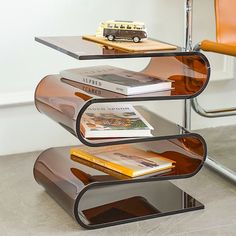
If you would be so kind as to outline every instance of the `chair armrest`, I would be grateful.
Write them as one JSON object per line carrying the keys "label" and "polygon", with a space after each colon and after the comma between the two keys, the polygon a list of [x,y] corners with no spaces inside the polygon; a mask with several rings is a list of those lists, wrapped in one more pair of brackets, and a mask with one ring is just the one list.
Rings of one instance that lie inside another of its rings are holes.
{"label": "chair armrest", "polygon": [[235,56],[236,56],[236,44],[227,44],[219,43],[207,40],[203,40],[200,45],[200,49],[204,51],[208,51],[217,53],[226,55]]}

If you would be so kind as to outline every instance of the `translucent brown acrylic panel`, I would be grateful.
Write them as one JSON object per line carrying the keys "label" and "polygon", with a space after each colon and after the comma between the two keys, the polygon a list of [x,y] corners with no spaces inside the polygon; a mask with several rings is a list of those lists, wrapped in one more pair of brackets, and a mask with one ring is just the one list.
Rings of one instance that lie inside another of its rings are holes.
{"label": "translucent brown acrylic panel", "polygon": [[[145,182],[145,186],[148,181],[163,180],[190,177],[198,172],[203,165],[206,155],[206,148],[205,143],[201,137],[197,135],[189,135],[189,137],[176,139],[156,141],[138,143],[131,145],[142,149],[152,151],[176,161],[176,166],[168,172],[160,174],[156,173],[133,178],[119,173],[90,162],[84,160],[74,156],[70,156],[69,152],[71,147],[51,148],[41,153],[36,162],[34,168],[34,175],[37,182],[42,185],[53,198],[71,215],[78,220],[79,210],[78,206],[82,195],[98,187],[99,197],[101,197],[105,194],[107,187],[114,183],[113,188],[118,189],[120,185],[114,185],[120,183],[126,184],[133,183]],[[89,215],[93,214],[93,209],[95,205],[99,206],[98,202],[94,205],[88,205],[89,201],[85,201],[81,206],[84,210],[83,214],[87,215],[87,220],[89,219]],[[129,197],[123,198],[127,187],[123,184],[124,188],[117,197],[121,200]],[[90,224],[96,223],[96,218],[92,218]],[[131,197],[135,197],[135,191],[129,196]],[[156,192],[157,196],[163,194],[160,192]],[[109,201],[106,203],[100,205],[105,205],[109,203]],[[162,209],[159,205],[158,210]],[[87,211],[86,209],[92,209]]]}
{"label": "translucent brown acrylic panel", "polygon": [[[35,104],[39,111],[50,117],[80,139],[80,141],[88,145],[99,145],[112,144],[112,142],[116,142],[121,143],[125,141],[135,142],[138,139],[109,140],[87,140],[80,134],[80,120],[83,113],[87,107],[93,103],[120,102],[135,102],[139,101],[141,103],[148,101],[189,98],[198,94],[204,89],[208,81],[209,71],[208,65],[204,58],[198,55],[193,55],[191,56],[177,56],[152,58],[149,64],[142,72],[150,75],[154,75],[164,79],[169,77],[173,82],[173,89],[166,91],[128,96],[97,88],[66,79],[62,78],[58,75],[51,75],[44,78],[39,84],[35,93]],[[170,136],[170,134],[175,135],[186,133],[181,127],[167,123],[172,128],[171,132],[161,132],[160,129],[153,131],[153,136]],[[162,130],[165,131],[170,130],[168,127]],[[148,117],[153,117],[154,115],[149,114]],[[158,122],[154,122],[153,125],[158,124]],[[161,123],[161,118],[157,118],[159,119]]]}
{"label": "translucent brown acrylic panel", "polygon": [[163,57],[158,57],[152,58],[149,64],[143,71],[145,73],[149,75],[157,75],[161,78],[167,78],[174,81],[170,96],[195,96],[201,92],[206,86],[209,78],[209,66],[206,59],[198,55],[191,55],[187,56]]}

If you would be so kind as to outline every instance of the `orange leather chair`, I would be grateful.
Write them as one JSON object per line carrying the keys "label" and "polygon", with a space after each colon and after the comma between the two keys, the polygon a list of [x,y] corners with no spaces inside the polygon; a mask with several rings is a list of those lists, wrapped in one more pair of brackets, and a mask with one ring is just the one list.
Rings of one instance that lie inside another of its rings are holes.
{"label": "orange leather chair", "polygon": [[[199,44],[195,46],[194,50],[200,50],[212,52],[232,56],[236,56],[236,0],[214,0],[215,6],[216,31],[216,41],[204,40]],[[236,108],[227,108],[207,111],[198,104],[197,98],[191,99],[192,108],[199,114],[205,117],[211,118],[220,117],[231,116],[236,115]],[[236,172],[226,167],[219,162],[208,156],[206,162],[212,168],[224,176],[236,182]]]}
{"label": "orange leather chair", "polygon": [[[199,44],[194,47],[194,50],[200,50],[218,53],[221,54],[233,56],[236,56],[236,0],[214,0],[215,6],[216,33],[216,41],[204,40]],[[193,109],[199,114],[203,116],[212,118],[216,117],[220,117],[236,115],[236,108],[228,108],[208,111],[201,107],[198,103],[197,99],[193,99],[191,102]]]}

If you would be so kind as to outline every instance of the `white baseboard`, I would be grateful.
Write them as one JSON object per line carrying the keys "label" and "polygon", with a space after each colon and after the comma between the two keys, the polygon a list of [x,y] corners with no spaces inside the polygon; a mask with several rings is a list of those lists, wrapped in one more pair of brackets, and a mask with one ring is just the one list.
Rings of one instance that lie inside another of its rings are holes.
{"label": "white baseboard", "polygon": [[0,108],[2,107],[19,106],[19,105],[32,104],[34,103],[34,91],[22,91],[24,92],[6,93],[0,94]]}
{"label": "white baseboard", "polygon": [[12,106],[12,102],[10,107],[1,107],[0,110],[1,114],[0,119],[0,156],[5,155],[28,152],[39,150],[43,150],[50,147],[70,145],[74,145],[79,144],[79,141],[58,124],[53,121],[44,115],[37,111],[33,104],[26,104],[19,106]]}

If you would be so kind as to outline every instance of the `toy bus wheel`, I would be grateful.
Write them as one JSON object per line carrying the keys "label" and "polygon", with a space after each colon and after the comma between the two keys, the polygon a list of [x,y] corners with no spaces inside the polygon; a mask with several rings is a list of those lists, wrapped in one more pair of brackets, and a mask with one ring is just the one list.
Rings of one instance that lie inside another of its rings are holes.
{"label": "toy bus wheel", "polygon": [[115,38],[114,35],[108,35],[107,38],[109,41],[114,41]]}
{"label": "toy bus wheel", "polygon": [[133,37],[133,42],[137,43],[140,42],[140,38],[138,36],[134,36],[136,37]]}

